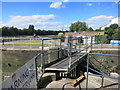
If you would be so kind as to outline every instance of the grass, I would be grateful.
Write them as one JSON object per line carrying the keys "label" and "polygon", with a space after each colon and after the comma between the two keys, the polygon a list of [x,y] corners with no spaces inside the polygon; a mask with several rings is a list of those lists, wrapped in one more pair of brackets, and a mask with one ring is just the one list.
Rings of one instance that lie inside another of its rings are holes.
{"label": "grass", "polygon": [[[21,60],[23,61],[17,60],[11,60],[7,61],[3,61],[2,64],[3,69],[4,67],[3,72],[9,72],[10,75],[11,74],[17,70],[19,68],[24,65],[27,61],[28,60]],[[7,75],[8,73],[4,73],[2,73],[6,76],[9,76]]]}

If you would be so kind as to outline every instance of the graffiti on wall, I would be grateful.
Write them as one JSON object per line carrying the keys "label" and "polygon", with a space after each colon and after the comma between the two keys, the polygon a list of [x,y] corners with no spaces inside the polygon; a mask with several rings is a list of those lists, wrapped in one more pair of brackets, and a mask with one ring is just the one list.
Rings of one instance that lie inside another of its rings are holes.
{"label": "graffiti on wall", "polygon": [[36,73],[36,68],[35,59],[34,58],[28,62],[15,72],[12,76],[2,83],[2,88],[37,88],[37,84]]}

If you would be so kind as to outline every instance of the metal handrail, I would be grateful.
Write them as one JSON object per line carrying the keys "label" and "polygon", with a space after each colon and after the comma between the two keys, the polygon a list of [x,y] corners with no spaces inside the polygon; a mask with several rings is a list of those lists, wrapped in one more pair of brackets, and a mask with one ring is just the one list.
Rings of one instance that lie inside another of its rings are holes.
{"label": "metal handrail", "polygon": [[[95,75],[95,76],[103,76],[103,77],[112,78],[112,79],[120,79],[120,77],[112,77],[112,76],[108,76],[109,75],[104,74],[96,70],[89,67],[89,69],[99,74],[90,74],[90,75]],[[83,66],[87,68],[87,66]],[[100,74],[100,75],[99,75]]]}
{"label": "metal handrail", "polygon": [[107,54],[99,53],[89,53],[87,54],[96,55],[101,55],[108,56],[112,56],[119,57],[120,55],[111,54]]}

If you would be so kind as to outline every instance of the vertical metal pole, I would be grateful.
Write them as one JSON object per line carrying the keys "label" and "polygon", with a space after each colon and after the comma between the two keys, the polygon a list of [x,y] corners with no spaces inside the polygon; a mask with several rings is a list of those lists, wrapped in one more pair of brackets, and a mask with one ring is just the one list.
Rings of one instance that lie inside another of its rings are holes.
{"label": "vertical metal pole", "polygon": [[68,56],[70,57],[69,62],[69,69],[71,65],[71,61],[72,49],[72,39],[71,35],[68,39],[68,48],[69,52],[68,50],[69,55]]}
{"label": "vertical metal pole", "polygon": [[[118,86],[119,90],[120,90],[120,72],[118,73],[119,75],[118,82]],[[120,56],[118,56],[118,64],[116,65],[120,66],[120,61],[119,60]]]}
{"label": "vertical metal pole", "polygon": [[30,39],[30,49],[31,47],[31,37]]}
{"label": "vertical metal pole", "polygon": [[59,52],[60,55],[59,56],[61,59],[62,47],[61,43],[62,45],[61,40],[60,38],[60,45],[59,49],[60,47]]}
{"label": "vertical metal pole", "polygon": [[88,41],[88,37],[86,35],[86,53],[87,53]]}
{"label": "vertical metal pole", "polygon": [[91,49],[92,51],[93,41],[93,36],[91,36]]}
{"label": "vertical metal pole", "polygon": [[42,42],[41,53],[41,66],[44,73],[44,51],[43,53],[44,45],[44,40],[42,38]]}
{"label": "vertical metal pole", "polygon": [[102,76],[101,88],[102,86],[103,88],[103,86],[104,82],[103,84],[104,80],[104,77]]}
{"label": "vertical metal pole", "polygon": [[58,60],[60,58],[59,53],[60,55],[60,48],[58,46]]}
{"label": "vertical metal pole", "polygon": [[82,39],[82,38],[83,37],[79,37],[78,40],[79,49],[78,52],[80,56],[81,45]]}
{"label": "vertical metal pole", "polygon": [[87,61],[87,71],[86,84],[86,90],[88,89],[88,76],[89,64],[89,54],[88,52]]}
{"label": "vertical metal pole", "polygon": [[38,84],[38,77],[37,66],[37,58],[35,58],[35,62],[36,72],[36,80]]}
{"label": "vertical metal pole", "polygon": [[60,51],[62,48],[62,44],[61,46],[62,42],[61,44],[61,38],[60,40]]}
{"label": "vertical metal pole", "polygon": [[12,37],[13,49],[14,47],[14,39]]}

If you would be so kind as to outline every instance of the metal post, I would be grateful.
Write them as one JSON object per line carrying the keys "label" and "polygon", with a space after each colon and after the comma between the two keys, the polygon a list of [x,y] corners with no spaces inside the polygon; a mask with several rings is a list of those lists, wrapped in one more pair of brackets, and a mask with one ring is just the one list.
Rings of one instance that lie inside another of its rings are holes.
{"label": "metal post", "polygon": [[89,54],[88,52],[87,61],[87,71],[86,84],[86,90],[88,89],[88,76],[89,64]]}
{"label": "metal post", "polygon": [[30,49],[31,47],[31,37],[30,39]]}
{"label": "metal post", "polygon": [[78,40],[79,48],[78,52],[80,56],[81,45],[82,39],[82,38],[83,37],[79,37]]}
{"label": "metal post", "polygon": [[44,40],[42,38],[42,42],[41,53],[41,64],[42,70],[44,73],[44,51],[43,53],[44,45]]}
{"label": "metal post", "polygon": [[60,58],[59,53],[60,55],[60,48],[58,46],[58,60]]}
{"label": "metal post", "polygon": [[12,38],[13,46],[14,49],[14,38]]}
{"label": "metal post", "polygon": [[91,49],[92,51],[93,41],[93,36],[91,36]]}
{"label": "metal post", "polygon": [[72,38],[71,35],[68,39],[68,56],[70,57],[69,62],[69,69],[71,65],[71,61],[72,49]]}
{"label": "metal post", "polygon": [[61,58],[62,48],[62,47],[61,43],[62,45],[61,40],[60,38],[60,42],[59,51],[59,58]]}
{"label": "metal post", "polygon": [[36,72],[36,80],[38,83],[38,77],[37,66],[37,58],[35,58],[35,62]]}
{"label": "metal post", "polygon": [[[119,75],[118,82],[118,86],[119,90],[120,90],[120,72],[118,73]],[[120,66],[120,61],[118,60],[118,64],[116,65]],[[118,58],[119,60],[120,56],[118,56]]]}
{"label": "metal post", "polygon": [[86,54],[87,53],[88,41],[88,37],[86,35],[86,48],[85,46],[86,50]]}
{"label": "metal post", "polygon": [[104,81],[104,77],[102,75],[101,79],[102,77],[101,87],[103,87]]}
{"label": "metal post", "polygon": [[60,51],[62,49],[62,45],[61,40],[60,38]]}

